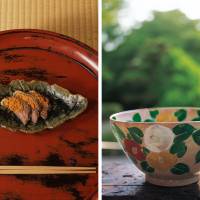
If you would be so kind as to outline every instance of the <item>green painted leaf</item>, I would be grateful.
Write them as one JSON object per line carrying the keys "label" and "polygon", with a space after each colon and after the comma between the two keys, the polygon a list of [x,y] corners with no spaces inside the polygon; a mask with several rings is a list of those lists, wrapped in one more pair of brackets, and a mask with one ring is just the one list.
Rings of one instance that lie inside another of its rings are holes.
{"label": "green painted leaf", "polygon": [[181,147],[177,153],[177,157],[180,158],[184,156],[187,150],[187,146],[184,144],[185,145]]}
{"label": "green painted leaf", "polygon": [[200,161],[200,151],[198,151],[195,157],[196,164],[197,163],[199,163]]}
{"label": "green painted leaf", "polygon": [[116,120],[116,117],[114,116],[111,118],[114,120]]}
{"label": "green painted leaf", "polygon": [[147,149],[148,148],[143,147],[143,153],[146,155],[151,152]]}
{"label": "green painted leaf", "polygon": [[118,139],[121,140],[125,139],[125,136],[123,132],[117,125],[113,125],[112,128],[113,126],[113,131]]}
{"label": "green painted leaf", "polygon": [[141,117],[139,113],[135,113],[137,114],[134,114],[132,118],[134,122],[141,122]]}
{"label": "green painted leaf", "polygon": [[129,128],[128,128],[130,136],[131,134],[132,139],[136,140],[134,141],[140,144],[142,143],[143,132],[138,128],[136,127],[131,127]]}
{"label": "green painted leaf", "polygon": [[133,139],[131,135],[129,134],[127,134],[127,138],[130,140],[132,140]]}
{"label": "green painted leaf", "polygon": [[144,135],[142,131],[140,129],[136,127],[129,127],[128,129],[131,134],[134,134],[138,136],[139,137],[143,137]]}
{"label": "green painted leaf", "polygon": [[192,135],[193,139],[194,140],[196,144],[200,145],[200,129],[195,131],[194,131]]}
{"label": "green painted leaf", "polygon": [[191,120],[193,121],[200,121],[200,117],[198,117],[193,119]]}
{"label": "green painted leaf", "polygon": [[177,111],[173,114],[177,117],[178,121],[181,121],[185,120],[185,119],[187,115],[187,111],[183,109],[181,109]]}
{"label": "green painted leaf", "polygon": [[143,170],[147,172],[152,173],[154,172],[154,168],[153,168],[150,166],[149,165],[147,161],[143,161],[140,163]]}
{"label": "green painted leaf", "polygon": [[197,115],[199,116],[191,120],[194,121],[200,121],[200,110],[197,110]]}
{"label": "green painted leaf", "polygon": [[150,116],[155,119],[156,117],[159,113],[159,111],[157,110],[151,110],[150,112]]}
{"label": "green painted leaf", "polygon": [[183,156],[184,156],[185,152],[186,154],[187,148],[187,147],[184,143],[180,142],[181,143],[177,143],[173,144],[171,148],[170,149],[170,153],[175,154],[177,154],[177,158],[178,156],[179,158]]}
{"label": "green painted leaf", "polygon": [[141,144],[142,144],[142,142],[141,138],[135,135],[131,135],[132,138],[136,143]]}
{"label": "green painted leaf", "polygon": [[190,132],[186,132],[177,136],[176,137],[174,140],[174,143],[178,143],[186,140],[187,139],[191,136],[191,133]]}
{"label": "green painted leaf", "polygon": [[185,134],[183,133],[188,133],[192,134],[192,132],[196,129],[194,127],[189,124],[180,124],[176,125],[173,129],[173,131],[176,135]]}
{"label": "green painted leaf", "polygon": [[155,122],[155,120],[153,119],[147,119],[143,122]]}
{"label": "green painted leaf", "polygon": [[172,173],[177,175],[181,175],[189,172],[190,170],[188,166],[186,164],[182,163],[177,163],[171,170]]}

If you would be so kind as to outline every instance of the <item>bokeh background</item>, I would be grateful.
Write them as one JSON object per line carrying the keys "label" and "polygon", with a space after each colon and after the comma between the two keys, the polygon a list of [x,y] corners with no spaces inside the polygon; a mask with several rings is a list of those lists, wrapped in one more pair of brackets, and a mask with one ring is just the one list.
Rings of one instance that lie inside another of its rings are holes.
{"label": "bokeh background", "polygon": [[198,0],[107,0],[103,0],[103,82],[103,141],[115,141],[110,129],[108,119],[110,114],[120,111],[125,110],[145,107],[164,106],[200,106],[200,13],[198,9]]}

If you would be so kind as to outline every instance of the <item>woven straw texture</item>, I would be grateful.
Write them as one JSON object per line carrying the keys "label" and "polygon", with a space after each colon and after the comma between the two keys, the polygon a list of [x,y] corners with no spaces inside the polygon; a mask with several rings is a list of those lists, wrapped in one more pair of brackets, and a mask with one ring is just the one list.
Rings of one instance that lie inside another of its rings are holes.
{"label": "woven straw texture", "polygon": [[27,28],[36,29],[40,29],[52,31],[64,34],[74,38],[83,42],[93,48],[97,50],[98,40],[98,0],[0,0],[0,30],[19,29]]}

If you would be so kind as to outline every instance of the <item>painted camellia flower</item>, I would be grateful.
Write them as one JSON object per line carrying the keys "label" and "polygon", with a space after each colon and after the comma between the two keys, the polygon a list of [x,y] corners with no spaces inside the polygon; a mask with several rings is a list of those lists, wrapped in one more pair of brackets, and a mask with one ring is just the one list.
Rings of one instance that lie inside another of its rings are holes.
{"label": "painted camellia flower", "polygon": [[160,170],[165,171],[171,168],[172,167],[173,167],[177,160],[177,157],[175,155],[171,154],[168,152],[162,152],[158,153],[154,152],[150,152],[147,156],[146,159],[147,161],[150,165],[151,166],[156,169]]}
{"label": "painted camellia flower", "polygon": [[145,159],[145,155],[144,154],[141,150],[141,146],[132,140],[125,139],[124,142],[124,147],[128,153],[130,157],[132,157],[140,161],[144,160]]}
{"label": "painted camellia flower", "polygon": [[172,131],[168,128],[160,125],[152,125],[145,130],[144,135],[144,143],[145,147],[149,149],[150,151],[155,152],[159,152],[167,150],[171,147],[172,144],[174,139],[174,135]]}

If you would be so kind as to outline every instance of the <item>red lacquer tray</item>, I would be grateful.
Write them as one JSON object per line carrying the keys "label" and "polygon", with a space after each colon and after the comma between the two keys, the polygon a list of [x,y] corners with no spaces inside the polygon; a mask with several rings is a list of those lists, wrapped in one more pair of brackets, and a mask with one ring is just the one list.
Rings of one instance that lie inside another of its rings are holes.
{"label": "red lacquer tray", "polygon": [[[76,118],[67,122],[55,129],[44,131],[38,134],[28,135],[21,133],[14,133],[2,128],[0,130],[0,165],[44,165],[67,166],[97,166],[98,158],[98,93],[97,52],[85,45],[71,38],[51,32],[36,30],[14,30],[8,31],[0,32],[0,83],[8,83],[12,80],[16,79],[33,80],[44,80],[51,84],[55,83],[63,87],[68,89],[73,93],[77,93],[81,94],[87,98],[89,103],[86,111]],[[22,199],[40,199],[44,195],[46,199],[89,199],[92,194],[97,190],[97,175],[52,175],[0,176],[0,194],[15,195]]]}

